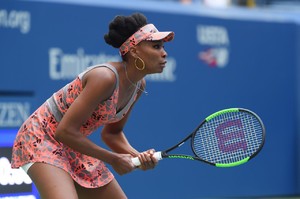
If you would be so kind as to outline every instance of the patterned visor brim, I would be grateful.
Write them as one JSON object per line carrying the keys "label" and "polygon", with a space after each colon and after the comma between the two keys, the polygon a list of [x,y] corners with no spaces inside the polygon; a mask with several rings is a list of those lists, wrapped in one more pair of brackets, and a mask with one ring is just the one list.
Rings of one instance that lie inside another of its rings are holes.
{"label": "patterned visor brim", "polygon": [[146,40],[149,41],[155,41],[162,40],[165,42],[167,42],[173,40],[174,36],[174,32],[168,31],[170,32],[159,32],[156,27],[152,24],[147,24],[141,28],[131,36],[123,43],[119,49],[119,52],[122,57],[124,55],[129,51],[130,47],[135,46],[142,41]]}

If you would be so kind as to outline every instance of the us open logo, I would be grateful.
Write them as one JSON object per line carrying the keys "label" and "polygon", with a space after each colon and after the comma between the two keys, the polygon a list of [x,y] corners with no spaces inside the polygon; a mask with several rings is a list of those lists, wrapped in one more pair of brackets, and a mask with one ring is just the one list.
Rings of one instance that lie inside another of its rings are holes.
{"label": "us open logo", "polygon": [[201,46],[201,50],[198,54],[198,58],[203,62],[209,66],[212,67],[222,68],[226,67],[229,61],[229,50],[230,42],[226,28],[221,26],[203,25],[198,25],[197,28],[197,40],[198,42]]}

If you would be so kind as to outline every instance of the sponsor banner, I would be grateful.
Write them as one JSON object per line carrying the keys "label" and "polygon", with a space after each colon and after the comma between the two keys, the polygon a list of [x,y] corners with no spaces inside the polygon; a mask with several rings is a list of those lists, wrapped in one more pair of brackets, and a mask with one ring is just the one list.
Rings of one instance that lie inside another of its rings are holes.
{"label": "sponsor banner", "polygon": [[18,129],[23,123],[32,113],[37,106],[36,101],[34,94],[25,94],[21,92],[15,92],[1,93],[0,91],[0,129],[4,128],[8,129],[9,128],[15,129],[16,128]]}
{"label": "sponsor banner", "polygon": [[28,102],[24,102],[0,101],[0,128],[7,127],[18,127],[30,116],[31,112],[30,107],[30,103]]}
{"label": "sponsor banner", "polygon": [[1,139],[0,140],[0,198],[13,199],[13,198],[24,199],[35,199],[38,194],[36,193],[36,189],[28,175],[20,168],[18,169],[12,169],[11,166],[12,146],[17,129],[10,128],[6,129],[2,128],[1,127],[0,132]]}
{"label": "sponsor banner", "polygon": [[0,29],[16,29],[14,30],[20,31],[21,34],[27,34],[30,32],[31,24],[31,17],[30,12],[23,10],[17,10],[11,9],[13,10],[0,9]]}
{"label": "sponsor banner", "polygon": [[[66,53],[60,48],[55,48],[49,48],[49,75],[50,79],[54,81],[65,80],[70,80],[74,79],[77,75],[86,69],[87,67],[101,63],[117,61],[120,61],[120,55],[109,55],[104,53],[94,54],[86,54],[83,48],[76,49],[76,53],[70,54],[72,53]],[[162,74],[155,74],[147,76],[147,80],[155,82],[170,82],[175,81],[176,78],[175,75],[176,62],[175,58],[170,57],[166,60],[168,61],[168,65]]]}
{"label": "sponsor banner", "polygon": [[20,168],[21,169],[11,169],[10,161],[11,157],[11,152],[12,148],[10,147],[0,147],[0,197],[2,193],[3,194],[15,193],[19,192],[20,193],[30,193],[33,191],[32,188],[32,182],[28,175]]}

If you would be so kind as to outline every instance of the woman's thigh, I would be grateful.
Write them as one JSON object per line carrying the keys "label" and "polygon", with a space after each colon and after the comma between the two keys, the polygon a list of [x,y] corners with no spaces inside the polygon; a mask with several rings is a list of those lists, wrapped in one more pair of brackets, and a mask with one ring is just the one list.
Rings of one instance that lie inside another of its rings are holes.
{"label": "woman's thigh", "polygon": [[75,187],[74,182],[70,175],[65,171],[64,170],[48,164],[44,163],[35,163],[28,169],[28,174],[34,183],[37,188],[42,199],[60,199],[64,198],[73,199],[78,199],[77,193]]}
{"label": "woman's thigh", "polygon": [[117,179],[113,179],[111,182],[106,185],[102,187],[96,188],[87,188],[83,187],[76,183],[75,184],[76,189],[79,197],[79,199],[92,199],[90,198],[97,199],[127,199],[126,195],[125,194],[120,186],[116,180]]}

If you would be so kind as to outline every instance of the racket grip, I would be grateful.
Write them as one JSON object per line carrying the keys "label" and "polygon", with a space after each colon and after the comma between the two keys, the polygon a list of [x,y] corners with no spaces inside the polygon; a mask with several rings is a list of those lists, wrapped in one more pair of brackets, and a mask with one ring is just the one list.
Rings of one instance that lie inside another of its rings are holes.
{"label": "racket grip", "polygon": [[[138,157],[134,157],[136,158],[132,158],[132,163],[137,167],[141,165],[141,163]],[[162,156],[160,150],[159,152],[155,152],[153,155],[153,157],[155,157],[158,161],[162,159]]]}

